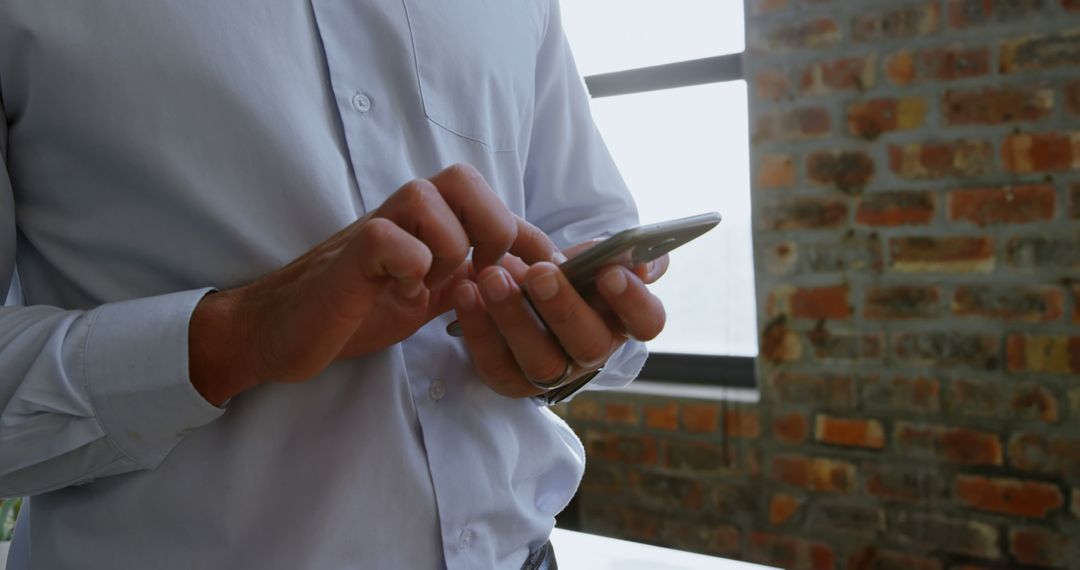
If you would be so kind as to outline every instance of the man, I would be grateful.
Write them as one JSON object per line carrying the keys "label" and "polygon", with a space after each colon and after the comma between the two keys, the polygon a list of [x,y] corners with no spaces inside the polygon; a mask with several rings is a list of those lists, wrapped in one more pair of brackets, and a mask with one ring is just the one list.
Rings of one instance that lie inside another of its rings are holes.
{"label": "man", "polygon": [[[18,266],[27,306],[0,310],[0,496],[31,496],[16,529],[12,568],[510,568],[553,563],[545,543],[555,516],[570,499],[583,471],[583,449],[574,434],[536,398],[545,384],[599,371],[593,385],[625,384],[639,371],[645,353],[638,339],[652,338],[663,325],[663,307],[644,287],[667,267],[606,269],[599,277],[599,311],[578,296],[556,270],[560,249],[636,223],[634,207],[588,115],[586,100],[564,38],[555,0],[312,0],[233,0],[53,2],[7,0],[0,7],[0,291]],[[448,337],[444,327],[457,317],[465,339]],[[528,286],[541,322],[522,298],[521,283]]]}

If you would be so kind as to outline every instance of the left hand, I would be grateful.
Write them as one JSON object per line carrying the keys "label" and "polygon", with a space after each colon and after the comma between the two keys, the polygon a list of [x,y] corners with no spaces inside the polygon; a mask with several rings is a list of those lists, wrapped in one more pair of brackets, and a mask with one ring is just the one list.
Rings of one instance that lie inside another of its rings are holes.
{"label": "left hand", "polygon": [[[482,269],[474,280],[461,280],[454,289],[454,304],[466,344],[480,378],[495,392],[508,397],[530,397],[544,392],[526,381],[527,377],[545,384],[561,377],[569,364],[574,378],[601,367],[629,337],[649,341],[662,331],[666,314],[661,301],[649,292],[645,285],[657,281],[666,271],[670,260],[666,255],[650,263],[629,269],[622,266],[611,266],[600,270],[597,277],[598,299],[586,299],[578,294],[555,264],[542,261],[531,266],[508,254],[501,263]],[[569,248],[566,253],[572,256],[595,244],[592,240]],[[534,311],[522,293],[521,283],[527,287]]]}

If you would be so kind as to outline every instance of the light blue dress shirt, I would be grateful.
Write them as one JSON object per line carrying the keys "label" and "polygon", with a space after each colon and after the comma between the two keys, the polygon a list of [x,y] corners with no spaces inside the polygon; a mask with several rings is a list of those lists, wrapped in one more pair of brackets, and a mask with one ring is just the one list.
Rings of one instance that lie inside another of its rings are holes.
{"label": "light blue dress shirt", "polygon": [[[367,357],[336,363],[309,383],[263,386],[236,397],[223,410],[205,403],[187,379],[188,323],[192,310],[208,289],[238,286],[276,269],[378,205],[405,182],[462,161],[478,168],[510,209],[541,227],[563,246],[636,223],[635,208],[589,116],[586,95],[567,48],[555,0],[174,0],[0,1],[0,291],[5,291],[17,266],[27,306],[0,308],[0,496],[32,496],[18,525],[11,563],[14,570],[192,568],[518,568],[531,548],[542,544],[584,472],[583,446],[565,424],[533,400],[498,397],[475,377],[462,343],[443,332],[452,314],[437,319],[401,344]],[[632,342],[616,354],[593,384],[611,386],[628,383],[645,359],[643,346]]]}

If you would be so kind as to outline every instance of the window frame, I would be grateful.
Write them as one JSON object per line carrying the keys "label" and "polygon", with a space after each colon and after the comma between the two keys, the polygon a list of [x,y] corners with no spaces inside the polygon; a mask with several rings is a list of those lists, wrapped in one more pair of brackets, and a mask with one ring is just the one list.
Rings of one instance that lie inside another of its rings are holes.
{"label": "window frame", "polygon": [[[592,75],[583,78],[591,98],[609,97],[744,79],[743,52]],[[650,354],[639,377],[653,382],[686,384],[719,387],[756,389],[756,357],[694,354],[661,352]]]}

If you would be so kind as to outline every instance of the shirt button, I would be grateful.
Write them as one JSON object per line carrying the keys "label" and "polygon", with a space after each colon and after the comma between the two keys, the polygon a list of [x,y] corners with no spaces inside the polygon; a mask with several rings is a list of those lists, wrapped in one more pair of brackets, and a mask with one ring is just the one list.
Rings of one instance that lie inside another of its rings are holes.
{"label": "shirt button", "polygon": [[467,528],[462,530],[459,536],[458,544],[461,549],[468,549],[471,545],[473,538],[473,532]]}
{"label": "shirt button", "polygon": [[429,397],[434,401],[440,401],[445,395],[446,391],[444,382],[440,380],[435,380],[430,383],[428,393]]}
{"label": "shirt button", "polygon": [[355,110],[361,113],[367,113],[371,108],[371,101],[368,96],[361,92],[357,92],[351,99],[351,103]]}

